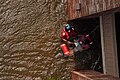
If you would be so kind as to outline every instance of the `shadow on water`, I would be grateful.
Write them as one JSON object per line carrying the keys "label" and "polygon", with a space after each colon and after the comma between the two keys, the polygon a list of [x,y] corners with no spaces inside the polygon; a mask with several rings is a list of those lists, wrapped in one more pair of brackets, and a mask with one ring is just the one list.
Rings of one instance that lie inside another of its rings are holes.
{"label": "shadow on water", "polygon": [[73,66],[72,59],[70,60],[56,59],[54,57],[60,50],[59,46],[60,44],[60,39],[59,37],[61,28],[65,21],[66,16],[65,11],[65,6],[66,0],[0,0],[0,79],[3,80],[14,80],[12,79],[19,80],[46,80],[51,77],[56,78],[59,80],[68,80],[69,78],[69,71]]}

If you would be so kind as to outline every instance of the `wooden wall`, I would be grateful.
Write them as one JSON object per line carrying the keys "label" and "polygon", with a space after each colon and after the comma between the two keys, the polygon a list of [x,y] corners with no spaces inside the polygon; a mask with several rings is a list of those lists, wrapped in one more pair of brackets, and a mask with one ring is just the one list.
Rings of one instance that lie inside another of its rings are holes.
{"label": "wooden wall", "polygon": [[106,74],[116,76],[118,77],[119,75],[118,60],[117,52],[116,39],[115,24],[115,18],[114,14],[107,14],[109,15],[102,16],[100,19],[102,25],[101,26],[101,39],[102,43],[101,41],[102,45],[102,52],[103,66],[103,70],[104,74]]}
{"label": "wooden wall", "polygon": [[71,80],[120,80],[120,78],[111,76],[112,75],[107,75],[97,72],[89,70],[85,70],[87,71],[72,71],[71,74]]}
{"label": "wooden wall", "polygon": [[[70,20],[78,18],[89,15],[96,13],[98,13],[109,10],[116,8],[119,8],[120,6],[120,0],[67,0],[67,10],[66,10],[68,15],[67,19],[68,17],[68,20]],[[81,9],[80,10],[76,10],[76,9],[78,6],[79,3],[81,6],[80,5]]]}

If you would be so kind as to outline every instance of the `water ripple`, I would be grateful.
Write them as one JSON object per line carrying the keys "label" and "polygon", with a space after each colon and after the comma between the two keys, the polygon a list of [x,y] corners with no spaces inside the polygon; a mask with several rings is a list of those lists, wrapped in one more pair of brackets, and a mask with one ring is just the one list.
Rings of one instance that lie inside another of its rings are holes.
{"label": "water ripple", "polygon": [[1,0],[0,3],[0,53],[0,79],[3,80],[46,80],[51,77],[56,78],[60,80],[68,80],[69,78],[69,70],[71,70],[73,66],[73,61],[71,60],[55,59],[55,55],[60,51],[60,46],[59,48],[60,43],[60,39],[59,37],[62,25],[65,21],[66,16],[65,11],[65,6],[66,0]]}

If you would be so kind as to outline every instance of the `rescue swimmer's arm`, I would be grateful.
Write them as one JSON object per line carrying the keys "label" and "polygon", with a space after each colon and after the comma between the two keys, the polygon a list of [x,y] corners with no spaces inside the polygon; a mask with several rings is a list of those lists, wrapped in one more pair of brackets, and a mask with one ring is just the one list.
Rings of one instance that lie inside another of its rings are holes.
{"label": "rescue swimmer's arm", "polygon": [[69,44],[73,44],[75,43],[71,42],[64,38],[62,38],[63,41],[68,43]]}
{"label": "rescue swimmer's arm", "polygon": [[67,42],[67,40],[62,37],[62,40],[65,42]]}

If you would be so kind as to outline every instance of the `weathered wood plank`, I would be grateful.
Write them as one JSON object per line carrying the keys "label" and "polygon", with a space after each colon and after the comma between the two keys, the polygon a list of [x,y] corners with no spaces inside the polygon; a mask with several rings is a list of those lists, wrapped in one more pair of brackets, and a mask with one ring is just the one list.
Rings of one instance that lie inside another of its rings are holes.
{"label": "weathered wood plank", "polygon": [[110,75],[106,75],[99,72],[88,70],[83,71],[85,70],[81,71],[77,72],[79,71],[72,71],[71,74],[71,80],[120,80],[120,78],[111,76]]}
{"label": "weathered wood plank", "polygon": [[[85,16],[93,14],[98,13],[109,10],[119,7],[120,7],[120,0],[68,0],[67,3],[68,1],[68,6],[67,10],[68,18],[69,20],[74,19],[80,17],[78,18]],[[75,8],[77,3],[80,3],[81,4],[80,8],[81,6],[81,10],[79,11],[75,10],[77,9]]]}

